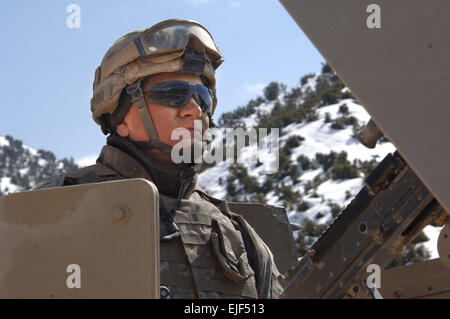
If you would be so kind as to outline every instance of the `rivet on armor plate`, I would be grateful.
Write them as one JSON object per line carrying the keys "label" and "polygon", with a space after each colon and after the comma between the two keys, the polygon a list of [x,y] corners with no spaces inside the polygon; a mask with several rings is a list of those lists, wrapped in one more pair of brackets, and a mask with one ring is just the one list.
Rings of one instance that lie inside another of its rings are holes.
{"label": "rivet on armor plate", "polygon": [[115,220],[119,223],[125,223],[129,220],[130,216],[131,215],[129,210],[128,207],[124,206],[122,206],[114,208],[113,212],[113,216]]}

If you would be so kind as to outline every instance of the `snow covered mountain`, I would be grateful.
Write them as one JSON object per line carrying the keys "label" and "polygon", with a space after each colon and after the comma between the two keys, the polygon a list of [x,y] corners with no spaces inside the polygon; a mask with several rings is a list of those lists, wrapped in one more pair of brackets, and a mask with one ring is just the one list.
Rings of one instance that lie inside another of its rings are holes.
{"label": "snow covered mountain", "polygon": [[0,135],[0,196],[15,192],[27,190],[46,178],[52,176],[76,169],[78,168],[73,159],[65,159],[57,160],[55,156],[52,152],[43,150],[36,150],[25,145],[20,141],[8,135],[4,137]]}

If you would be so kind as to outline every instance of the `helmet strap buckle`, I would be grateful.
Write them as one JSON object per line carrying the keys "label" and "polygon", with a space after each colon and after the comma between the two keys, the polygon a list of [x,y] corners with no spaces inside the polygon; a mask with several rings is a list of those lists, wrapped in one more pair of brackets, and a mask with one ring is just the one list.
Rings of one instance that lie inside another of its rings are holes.
{"label": "helmet strap buckle", "polygon": [[127,94],[131,96],[131,98],[132,104],[140,110],[141,108],[146,107],[146,105],[144,97],[141,86],[141,80],[139,80],[128,86],[127,85],[126,90]]}
{"label": "helmet strap buckle", "polygon": [[158,134],[151,117],[151,115],[141,87],[141,80],[137,80],[137,81],[130,85],[126,86],[126,91],[131,97],[132,104],[138,109],[145,129],[149,138],[155,140],[159,140]]}

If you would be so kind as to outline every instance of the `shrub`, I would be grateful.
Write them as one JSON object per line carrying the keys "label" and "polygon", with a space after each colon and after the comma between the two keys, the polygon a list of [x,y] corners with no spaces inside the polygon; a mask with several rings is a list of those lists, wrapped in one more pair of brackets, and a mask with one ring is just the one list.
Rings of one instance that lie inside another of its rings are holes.
{"label": "shrub", "polygon": [[301,257],[305,255],[309,247],[309,243],[306,240],[304,233],[301,231],[300,231],[297,238],[296,243],[298,255],[298,257]]}
{"label": "shrub", "polygon": [[314,223],[313,221],[307,218],[305,218],[303,222],[305,235],[313,237],[318,237],[324,232],[327,227],[327,225],[322,225]]}
{"label": "shrub", "polygon": [[272,81],[264,89],[264,97],[265,97],[267,101],[273,101],[277,98],[280,93],[281,89],[280,85],[278,82]]}
{"label": "shrub", "polygon": [[376,159],[372,159],[369,161],[364,161],[358,160],[359,165],[359,170],[364,174],[364,178],[365,177],[369,176],[372,171],[378,166],[378,163]]}
{"label": "shrub", "polygon": [[288,138],[286,142],[286,146],[287,146],[292,149],[293,148],[300,146],[301,142],[305,140],[302,136],[297,135],[293,135]]}
{"label": "shrub", "polygon": [[267,176],[262,186],[261,187],[261,193],[266,194],[267,194],[272,191],[275,191],[277,186],[275,179],[272,176],[268,175]]}
{"label": "shrub", "polygon": [[347,200],[351,198],[352,196],[351,192],[347,190],[346,189],[345,196],[345,200]]}
{"label": "shrub", "polygon": [[337,153],[333,151],[332,150],[329,154],[317,153],[316,154],[316,160],[319,164],[323,165],[323,169],[325,172],[336,162],[345,162],[347,159],[347,153],[344,151]]}
{"label": "shrub", "polygon": [[[227,192],[227,200],[231,201],[240,200],[249,200],[253,196],[257,194],[260,190],[257,180],[249,175],[246,167],[239,164],[235,164],[230,166],[229,173],[227,180],[226,188]],[[250,196],[245,194],[253,194]],[[238,183],[234,182],[238,181]]]}
{"label": "shrub", "polygon": [[289,209],[290,209],[297,203],[301,200],[301,195],[297,191],[293,191],[291,186],[282,186],[276,190],[282,200],[284,201],[284,205]]}
{"label": "shrub", "polygon": [[310,205],[305,201],[301,201],[297,206],[297,211],[301,212],[304,211],[308,210],[310,207]]}
{"label": "shrub", "polygon": [[274,176],[276,180],[276,181],[280,181],[290,174],[290,166],[291,168],[290,159],[290,153],[291,153],[290,149],[285,147],[281,148],[279,154],[279,165],[278,170],[275,174]]}
{"label": "shrub", "polygon": [[341,94],[341,99],[351,99],[355,100],[355,98],[351,92],[350,91],[346,91],[342,93],[341,91],[342,96]]}
{"label": "shrub", "polygon": [[309,79],[314,77],[314,75],[315,74],[312,73],[308,74],[304,76],[300,79],[300,83],[302,86],[306,84],[307,83]]}
{"label": "shrub", "polygon": [[351,125],[355,126],[359,125],[357,118],[356,118],[353,116],[348,116],[344,115],[334,120],[332,120],[332,124],[331,127],[335,129],[345,129],[347,125],[348,126]]}
{"label": "shrub", "polygon": [[330,210],[333,217],[334,218],[336,218],[338,214],[342,211],[342,208],[336,203],[331,201],[330,203],[329,201],[329,206],[331,210]]}
{"label": "shrub", "polygon": [[312,181],[307,181],[304,186],[304,193],[306,194],[310,193],[308,192],[314,188],[313,183]]}
{"label": "shrub", "polygon": [[295,87],[297,88],[293,88],[288,94],[286,94],[284,98],[285,102],[291,102],[295,103],[298,99],[302,97],[302,91],[300,87]]}
{"label": "shrub", "polygon": [[339,112],[343,114],[343,115],[347,115],[349,114],[349,110],[347,105],[346,103],[342,103],[344,104],[340,105],[339,110]]}
{"label": "shrub", "polygon": [[266,202],[266,197],[263,195],[265,194],[257,193],[255,194],[250,198],[252,202],[260,203],[262,204],[266,204],[267,200]]}
{"label": "shrub", "polygon": [[313,181],[314,189],[317,189],[319,185],[326,181],[327,180],[324,176],[322,179],[322,177],[318,175],[314,177]]}
{"label": "shrub", "polygon": [[345,129],[345,126],[342,124],[343,123],[337,120],[336,120],[332,123],[331,128],[338,130]]}
{"label": "shrub", "polygon": [[246,106],[240,106],[235,110],[231,112],[226,112],[222,114],[218,121],[218,127],[245,127],[244,123],[242,123],[241,119],[250,115],[256,112],[256,108],[260,105],[266,101],[260,96],[256,98],[249,101]]}
{"label": "shrub", "polygon": [[302,119],[302,115],[298,107],[292,102],[287,102],[284,105],[277,101],[274,106],[270,114],[266,114],[260,117],[258,123],[257,127],[276,128],[281,128],[286,126],[294,122],[300,121]]}
{"label": "shrub", "polygon": [[300,177],[299,170],[298,166],[294,165],[290,165],[289,170],[289,176],[291,177],[293,185],[298,183],[298,178]]}
{"label": "shrub", "polygon": [[331,172],[331,178],[334,180],[348,179],[357,178],[359,177],[359,173],[358,168],[351,164],[351,163],[347,161],[345,162],[338,162],[333,164]]}
{"label": "shrub", "polygon": [[319,198],[320,197],[316,191],[314,191],[311,196],[313,198]]}
{"label": "shrub", "polygon": [[317,110],[318,109],[313,109],[306,113],[305,118],[306,122],[312,122],[318,120],[319,116]]}
{"label": "shrub", "polygon": [[308,157],[304,155],[299,155],[297,158],[297,162],[302,166],[300,167],[304,170],[307,170],[311,168],[312,168],[312,164]]}
{"label": "shrub", "polygon": [[327,74],[334,74],[334,72],[332,68],[330,67],[328,63],[324,63],[326,64],[322,64],[322,73]]}
{"label": "shrub", "polygon": [[317,82],[316,89],[316,93],[317,99],[319,102],[319,106],[324,106],[328,105],[335,104],[339,101],[340,97],[340,92],[334,88],[327,77],[320,76]]}

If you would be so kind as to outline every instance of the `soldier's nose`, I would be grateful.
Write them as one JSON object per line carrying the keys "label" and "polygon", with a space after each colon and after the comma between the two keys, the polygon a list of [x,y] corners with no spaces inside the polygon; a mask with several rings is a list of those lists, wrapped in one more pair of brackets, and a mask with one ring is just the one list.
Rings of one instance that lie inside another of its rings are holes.
{"label": "soldier's nose", "polygon": [[202,113],[202,111],[200,107],[193,98],[191,98],[188,104],[185,105],[181,110],[181,117],[187,117],[200,118]]}

